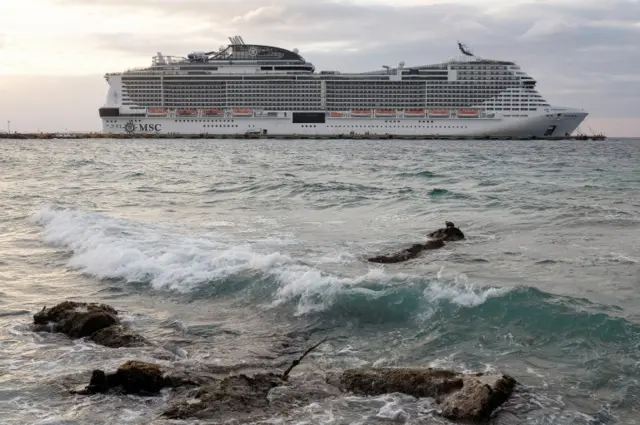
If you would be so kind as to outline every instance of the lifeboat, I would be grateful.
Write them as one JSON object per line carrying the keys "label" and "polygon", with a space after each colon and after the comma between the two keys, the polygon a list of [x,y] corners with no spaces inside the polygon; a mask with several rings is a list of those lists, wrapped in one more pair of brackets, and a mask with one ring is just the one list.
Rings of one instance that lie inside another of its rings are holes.
{"label": "lifeboat", "polygon": [[344,113],[342,112],[330,112],[330,117],[337,118],[339,118],[344,117]]}
{"label": "lifeboat", "polygon": [[219,109],[204,109],[203,112],[203,116],[217,116],[222,115],[224,114],[223,110]]}
{"label": "lifeboat", "polygon": [[457,114],[459,118],[477,118],[479,115],[479,111],[475,109],[462,109],[458,110]]}
{"label": "lifeboat", "polygon": [[433,110],[429,110],[429,117],[436,118],[449,118],[451,112],[447,109],[431,109]]}
{"label": "lifeboat", "polygon": [[147,116],[166,116],[168,112],[168,109],[166,108],[148,108],[147,111]]}
{"label": "lifeboat", "polygon": [[354,117],[370,117],[371,115],[371,110],[365,109],[355,109],[351,111],[351,116]]}
{"label": "lifeboat", "polygon": [[177,115],[182,116],[197,116],[198,114],[198,110],[196,109],[189,108],[187,109],[181,109],[177,110]]}
{"label": "lifeboat", "polygon": [[379,109],[375,110],[375,115],[379,117],[393,117],[397,115],[397,111],[390,109]]}
{"label": "lifeboat", "polygon": [[232,115],[235,116],[246,116],[244,117],[252,116],[253,114],[253,110],[248,108],[235,108],[237,109],[232,109]]}
{"label": "lifeboat", "polygon": [[407,117],[424,117],[425,113],[425,110],[423,109],[408,109],[410,110],[405,110],[404,115]]}

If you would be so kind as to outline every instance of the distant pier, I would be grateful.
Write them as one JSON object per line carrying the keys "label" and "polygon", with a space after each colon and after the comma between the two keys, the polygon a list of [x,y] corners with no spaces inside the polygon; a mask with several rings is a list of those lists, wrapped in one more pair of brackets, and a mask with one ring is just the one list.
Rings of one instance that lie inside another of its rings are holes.
{"label": "distant pier", "polygon": [[349,133],[334,135],[316,135],[302,134],[284,135],[255,133],[235,134],[167,134],[149,133],[117,134],[97,133],[0,133],[0,139],[280,139],[321,140],[353,139],[374,140],[386,140],[390,139],[397,140],[554,140],[558,141],[563,140],[600,141],[607,138],[603,135],[590,135],[535,137],[506,137],[484,136],[462,136],[430,135],[426,136],[396,135],[389,134],[385,135]]}

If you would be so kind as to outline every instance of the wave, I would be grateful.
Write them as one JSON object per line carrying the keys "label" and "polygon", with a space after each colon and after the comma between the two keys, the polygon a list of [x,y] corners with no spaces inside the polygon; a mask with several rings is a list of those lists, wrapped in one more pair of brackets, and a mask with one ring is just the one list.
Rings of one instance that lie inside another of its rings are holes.
{"label": "wave", "polygon": [[398,173],[396,177],[403,178],[430,178],[439,177],[436,173],[426,170],[425,171],[407,172]]}
{"label": "wave", "polygon": [[[63,248],[70,253],[69,266],[93,277],[148,285],[155,290],[172,291],[197,297],[236,296],[240,302],[288,311],[295,316],[315,317],[324,322],[396,323],[401,322],[428,323],[427,327],[454,329],[482,327],[496,329],[515,327],[530,334],[541,345],[564,338],[583,348],[597,339],[611,342],[628,337],[640,342],[640,328],[618,316],[619,312],[575,298],[565,298],[527,287],[476,286],[462,275],[443,277],[441,273],[431,276],[417,276],[401,273],[390,273],[376,266],[357,276],[341,276],[321,269],[279,251],[292,241],[275,238],[239,243],[220,233],[209,233],[196,236],[184,235],[170,228],[120,219],[101,214],[79,210],[44,207],[31,218],[43,227],[44,242]],[[351,256],[345,256],[346,261],[357,261]]]}
{"label": "wave", "polygon": [[130,283],[146,283],[159,290],[170,290],[184,293],[192,291],[204,284],[221,280],[250,269],[265,269],[289,260],[287,256],[277,253],[261,255],[241,246],[234,246],[224,240],[221,235],[211,233],[194,237],[174,233],[171,229],[114,218],[106,215],[78,210],[44,207],[32,217],[35,222],[43,226],[43,238],[46,243],[64,248],[72,254],[67,266],[99,279],[120,279]]}
{"label": "wave", "polygon": [[471,198],[467,195],[440,188],[434,188],[428,192],[429,196],[436,199],[439,198],[465,199]]}
{"label": "wave", "polygon": [[500,292],[498,289],[476,289],[468,285],[445,286],[435,277],[431,280],[399,273],[387,274],[383,268],[371,268],[360,276],[341,276],[318,269],[288,255],[274,250],[289,242],[275,238],[239,244],[220,233],[209,233],[197,236],[184,235],[160,226],[133,222],[96,213],[79,210],[44,207],[32,217],[33,221],[43,226],[43,238],[46,243],[64,248],[71,256],[67,266],[99,279],[121,280],[129,283],[146,284],[157,290],[167,290],[197,296],[229,295],[246,289],[249,300],[263,303],[272,308],[294,306],[295,316],[330,310],[357,312],[357,307],[374,315],[376,308],[390,310],[390,315],[400,317],[415,313],[420,307],[414,300],[426,297],[434,300],[448,299],[461,305],[472,305]]}

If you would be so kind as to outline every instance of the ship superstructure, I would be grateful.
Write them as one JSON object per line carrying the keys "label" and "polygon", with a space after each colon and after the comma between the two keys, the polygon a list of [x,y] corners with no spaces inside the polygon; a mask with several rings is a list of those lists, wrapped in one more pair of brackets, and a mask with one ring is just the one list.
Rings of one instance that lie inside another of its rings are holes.
{"label": "ship superstructure", "polygon": [[461,57],[437,64],[407,67],[404,63],[370,72],[344,73],[337,71],[316,71],[314,65],[306,61],[296,49],[290,50],[272,46],[247,44],[239,37],[231,37],[230,44],[215,51],[194,52],[185,57],[165,56],[158,52],[150,66],[106,75],[109,86],[106,105],[99,109],[104,131],[112,133],[133,132],[237,135],[254,132],[286,136],[297,135],[338,135],[361,134],[525,137],[560,136],[572,133],[588,114],[581,109],[551,106],[536,90],[536,81],[513,62],[478,58],[459,42]]}

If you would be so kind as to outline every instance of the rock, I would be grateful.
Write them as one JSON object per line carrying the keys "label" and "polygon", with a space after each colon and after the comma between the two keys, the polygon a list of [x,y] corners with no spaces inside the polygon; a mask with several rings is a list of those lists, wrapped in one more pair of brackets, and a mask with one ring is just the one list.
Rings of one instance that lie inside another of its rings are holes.
{"label": "rock", "polygon": [[363,395],[379,395],[396,392],[407,394],[418,398],[427,397],[434,398],[441,408],[443,417],[453,420],[474,421],[486,419],[492,412],[509,398],[515,388],[516,380],[507,375],[462,374],[451,371],[427,368],[374,368],[372,369],[352,369],[344,371],[340,379],[340,386],[344,390]]}
{"label": "rock", "polygon": [[444,242],[440,239],[429,241],[425,244],[415,244],[408,248],[395,254],[373,257],[368,259],[369,262],[381,263],[385,264],[403,262],[415,258],[424,250],[438,249],[444,246]]}
{"label": "rock", "polygon": [[63,333],[74,339],[88,337],[97,343],[110,347],[124,347],[142,345],[146,343],[143,337],[133,333],[127,328],[120,324],[117,311],[113,307],[103,304],[66,301],[51,308],[44,308],[34,315],[34,331],[49,331]]}
{"label": "rock", "polygon": [[128,361],[120,366],[115,373],[107,374],[101,370],[93,370],[89,385],[83,390],[75,392],[77,394],[89,395],[99,393],[106,393],[110,391],[126,394],[149,395],[153,395],[157,394],[164,388],[170,387],[187,386],[193,384],[189,380],[171,376],[164,376],[162,369],[157,365],[139,361]]}
{"label": "rock", "polygon": [[113,348],[124,347],[133,347],[145,345],[149,343],[141,336],[130,331],[127,327],[117,324],[99,330],[91,335],[91,339],[98,344]]}
{"label": "rock", "polygon": [[115,382],[122,387],[124,393],[129,394],[156,394],[165,386],[165,382],[162,371],[158,365],[137,361],[128,361],[119,367],[115,374]]}
{"label": "rock", "polygon": [[440,239],[446,241],[457,241],[465,239],[464,233],[458,228],[457,228],[453,222],[448,221],[445,223],[446,227],[437,230],[428,234],[428,237],[436,239]]}
{"label": "rock", "polygon": [[403,262],[417,257],[422,251],[436,249],[443,247],[447,241],[455,241],[465,239],[463,232],[459,228],[455,227],[454,223],[447,221],[446,224],[446,228],[439,229],[427,235],[434,240],[428,240],[425,244],[415,244],[408,248],[394,254],[374,257],[368,259],[369,262],[381,263],[386,264]]}
{"label": "rock", "polygon": [[117,312],[111,307],[106,305],[93,303],[89,304],[69,301],[65,301],[49,309],[45,307],[39,312],[34,315],[34,324],[38,330],[47,330],[48,325],[53,324],[51,331],[64,333],[73,338],[79,338],[91,336],[95,332],[101,329],[112,325],[117,322]]}
{"label": "rock", "polygon": [[273,373],[260,373],[250,377],[243,374],[226,377],[219,384],[201,388],[196,397],[200,401],[196,403],[181,402],[163,413],[163,415],[171,419],[185,419],[189,418],[209,420],[213,419],[220,420],[224,418],[233,417],[237,419],[241,417],[254,419],[263,416],[270,408],[268,394],[271,389],[284,384],[281,376]]}
{"label": "rock", "polygon": [[110,386],[106,375],[104,371],[100,370],[93,370],[89,385],[83,390],[77,393],[84,394],[88,394],[105,393],[108,391]]}
{"label": "rock", "polygon": [[463,379],[463,387],[459,390],[446,397],[441,404],[443,417],[453,420],[479,420],[487,418],[494,410],[505,402],[510,396],[514,389],[516,382],[513,378],[507,375],[483,375],[479,376],[465,376]]}
{"label": "rock", "polygon": [[462,388],[463,380],[461,375],[451,371],[427,368],[373,368],[371,369],[349,369],[343,372],[340,381],[342,388],[353,393],[364,395],[378,395],[398,392],[410,395],[418,398],[427,397],[437,398],[444,394],[448,394],[454,390]]}

